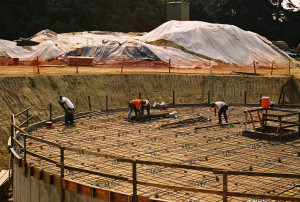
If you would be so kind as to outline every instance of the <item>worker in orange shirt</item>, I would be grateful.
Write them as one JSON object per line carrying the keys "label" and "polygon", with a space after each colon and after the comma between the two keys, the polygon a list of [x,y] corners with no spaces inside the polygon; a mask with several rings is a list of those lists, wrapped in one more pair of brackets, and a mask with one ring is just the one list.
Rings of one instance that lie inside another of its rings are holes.
{"label": "worker in orange shirt", "polygon": [[140,115],[140,107],[142,103],[142,100],[140,99],[136,99],[131,101],[130,101],[128,105],[129,106],[129,110],[127,118],[129,121],[130,117],[130,116],[132,112],[133,109],[135,113],[135,116]]}

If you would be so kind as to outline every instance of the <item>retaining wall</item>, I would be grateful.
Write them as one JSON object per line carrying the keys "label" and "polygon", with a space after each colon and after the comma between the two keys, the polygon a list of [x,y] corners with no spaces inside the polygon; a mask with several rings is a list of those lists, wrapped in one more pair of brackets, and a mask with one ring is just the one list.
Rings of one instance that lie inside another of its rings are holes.
{"label": "retaining wall", "polygon": [[[122,108],[127,107],[127,103],[132,99],[138,98],[140,92],[142,98],[149,99],[153,105],[154,102],[173,102],[173,90],[175,93],[175,104],[195,104],[206,103],[209,101],[215,101],[222,100],[228,103],[244,103],[246,94],[246,103],[259,103],[260,95],[268,96],[277,104],[279,99],[282,87],[285,86],[283,91],[286,103],[295,104],[300,104],[299,91],[300,80],[295,78],[286,76],[278,77],[244,76],[230,76],[170,74],[102,74],[100,75],[41,75],[21,77],[4,77],[0,78],[0,104],[1,108],[0,117],[0,123],[1,143],[0,152],[7,154],[6,147],[10,129],[10,115],[22,111],[28,107],[32,108],[30,115],[34,115],[33,122],[49,119],[49,103],[52,103],[53,117],[63,115],[63,111],[58,103],[58,98],[59,94],[63,94],[72,100],[75,105],[77,112],[89,111],[88,95],[90,97],[92,110],[102,110],[106,108],[106,96],[107,94],[109,108]],[[0,162],[0,168],[7,167],[8,155],[3,155],[5,159]]]}

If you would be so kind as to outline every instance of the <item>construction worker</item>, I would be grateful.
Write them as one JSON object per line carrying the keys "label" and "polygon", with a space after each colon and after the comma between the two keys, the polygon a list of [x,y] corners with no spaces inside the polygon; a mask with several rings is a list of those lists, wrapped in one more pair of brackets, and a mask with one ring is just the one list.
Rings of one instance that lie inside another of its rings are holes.
{"label": "construction worker", "polygon": [[59,94],[60,101],[59,99],[59,103],[61,106],[65,111],[65,125],[69,125],[69,124],[73,125],[74,121],[74,116],[75,110],[74,105],[68,98],[64,97],[65,96],[61,94],[60,96]]}
{"label": "construction worker", "polygon": [[141,115],[144,115],[144,109],[148,110],[147,111],[148,116],[150,114],[150,110],[151,106],[149,100],[142,100],[141,107]]}
{"label": "construction worker", "polygon": [[216,117],[216,112],[218,111],[219,124],[222,124],[222,118],[221,116],[223,113],[224,117],[225,120],[227,124],[228,122],[227,114],[226,112],[228,109],[228,105],[227,105],[223,102],[221,101],[217,101],[219,102],[215,102],[211,103],[211,107],[214,108],[215,114]]}
{"label": "construction worker", "polygon": [[133,109],[135,113],[135,116],[140,115],[140,108],[142,101],[141,99],[136,99],[131,101],[130,101],[128,105],[129,109],[129,110],[127,118],[129,121],[130,117],[130,116],[132,112]]}

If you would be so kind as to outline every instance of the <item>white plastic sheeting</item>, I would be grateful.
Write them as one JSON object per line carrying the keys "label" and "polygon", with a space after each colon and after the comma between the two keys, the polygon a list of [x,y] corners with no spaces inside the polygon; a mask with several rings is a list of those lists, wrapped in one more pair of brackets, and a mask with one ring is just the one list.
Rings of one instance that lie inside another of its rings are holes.
{"label": "white plastic sheeting", "polygon": [[219,24],[215,24],[198,21],[168,21],[140,38],[144,41],[150,42],[162,39],[173,42],[183,47],[188,50],[208,57],[216,60],[220,60],[224,62],[229,63],[244,65],[250,64],[254,61],[267,61],[286,62],[287,60],[286,55],[282,51],[274,50],[271,45],[271,42],[255,33],[243,30],[233,25]]}
{"label": "white plastic sheeting", "polygon": [[[105,32],[101,31],[68,33],[58,34],[49,30],[44,30],[29,38],[33,41],[41,42],[39,45],[24,48],[19,46],[14,42],[4,40],[0,40],[0,56],[8,56],[12,58],[20,58],[20,60],[31,60],[39,56],[46,59],[56,56],[73,55],[69,53],[79,48],[86,48],[85,56],[113,58],[122,58],[127,57],[132,59],[141,60],[161,60],[168,64],[170,60],[173,67],[191,67],[200,66],[204,63],[208,64],[207,60],[200,57],[199,55],[229,63],[241,65],[250,64],[254,61],[285,62],[290,58],[283,52],[272,47],[272,43],[263,37],[251,32],[244,31],[235,26],[230,25],[214,24],[198,21],[169,21],[143,36],[116,32]],[[180,46],[184,47],[189,53],[184,52],[177,48],[165,46],[157,46],[146,43],[162,39],[170,42],[171,41]],[[116,47],[110,47],[106,45],[110,43],[114,43],[119,45]],[[142,49],[139,54],[134,54],[134,50]],[[141,54],[149,54],[151,55],[141,57]]]}

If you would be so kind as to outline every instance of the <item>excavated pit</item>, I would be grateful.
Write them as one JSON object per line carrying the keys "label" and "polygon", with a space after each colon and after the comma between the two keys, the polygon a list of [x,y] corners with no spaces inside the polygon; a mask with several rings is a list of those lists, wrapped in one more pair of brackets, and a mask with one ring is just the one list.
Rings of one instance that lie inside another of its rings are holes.
{"label": "excavated pit", "polygon": [[[51,128],[44,126],[30,131],[30,135],[68,147],[80,149],[128,158],[149,161],[198,166],[235,171],[242,171],[265,172],[299,174],[300,158],[300,140],[298,136],[284,142],[245,137],[241,134],[244,129],[244,111],[251,108],[244,106],[231,106],[228,112],[229,118],[229,124],[219,125],[212,109],[205,106],[199,107],[185,107],[169,108],[165,110],[152,110],[152,115],[177,111],[179,115],[177,119],[161,117],[140,121],[125,121],[127,111],[112,112],[108,113],[96,112],[77,118],[75,127],[65,126],[63,122],[55,122]],[[207,171],[200,171],[189,169],[137,164],[137,180],[151,183],[190,188],[200,188],[212,190],[222,190],[222,175]],[[264,195],[268,194],[289,197],[300,197],[299,179],[292,178],[262,177],[234,175],[228,177],[228,190],[237,192]],[[112,158],[97,157],[89,155],[65,151],[65,166],[74,166],[89,170],[128,178],[132,178],[132,167],[130,163],[120,162]],[[174,201],[220,201],[223,197],[218,195],[152,187],[142,185],[138,185],[137,194],[145,197]],[[132,183],[65,169],[65,178],[81,183],[99,187],[107,190],[132,194]],[[27,140],[27,150],[59,162],[61,152],[58,148],[32,140]],[[56,175],[60,175],[60,168],[53,164],[27,154],[27,161],[30,165],[49,172]],[[229,197],[228,201],[251,201],[255,199],[236,197]]]}

